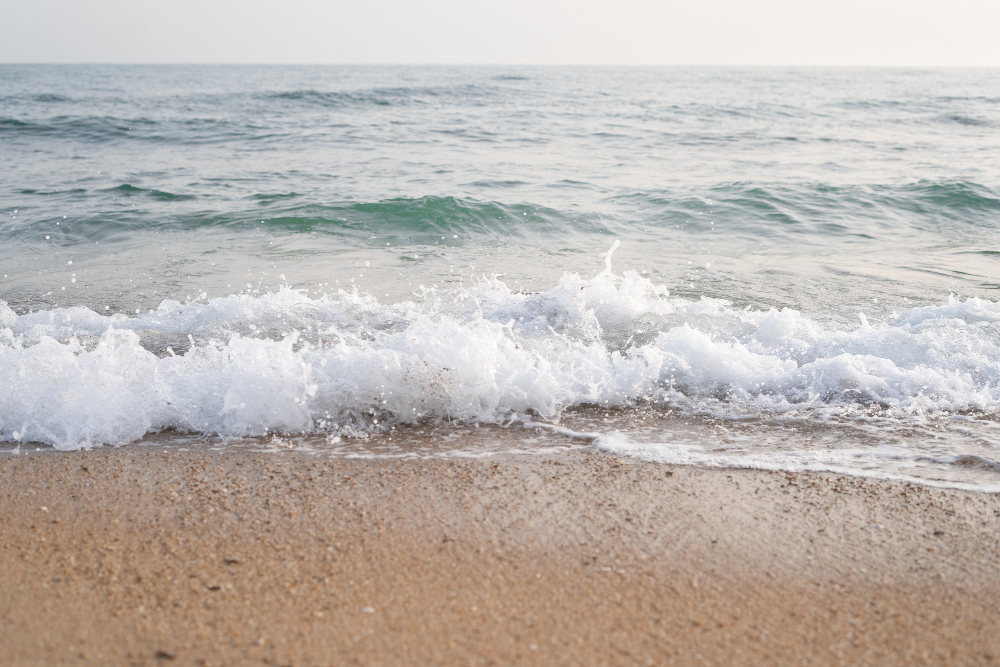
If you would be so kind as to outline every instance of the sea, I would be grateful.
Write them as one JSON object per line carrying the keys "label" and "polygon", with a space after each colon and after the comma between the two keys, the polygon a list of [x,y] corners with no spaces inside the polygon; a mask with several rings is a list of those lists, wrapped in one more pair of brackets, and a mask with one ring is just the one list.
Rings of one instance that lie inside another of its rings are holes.
{"label": "sea", "polygon": [[298,450],[317,456],[385,458],[528,456],[591,449],[632,462],[837,473],[989,492],[1000,491],[1000,69],[793,69],[771,68],[0,65],[0,454],[113,446]]}

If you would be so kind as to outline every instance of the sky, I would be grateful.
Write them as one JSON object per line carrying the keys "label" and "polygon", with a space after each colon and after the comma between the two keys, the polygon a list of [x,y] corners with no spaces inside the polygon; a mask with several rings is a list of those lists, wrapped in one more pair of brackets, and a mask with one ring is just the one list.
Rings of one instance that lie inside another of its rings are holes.
{"label": "sky", "polygon": [[131,63],[360,63],[383,64],[566,64],[848,66],[1000,66],[1000,0],[759,0],[689,0],[685,1],[621,0],[283,0],[0,0],[0,62]]}

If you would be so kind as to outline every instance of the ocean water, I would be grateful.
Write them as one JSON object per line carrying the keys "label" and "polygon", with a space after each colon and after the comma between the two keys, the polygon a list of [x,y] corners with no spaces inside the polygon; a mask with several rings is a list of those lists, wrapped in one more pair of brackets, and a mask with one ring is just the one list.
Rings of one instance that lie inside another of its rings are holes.
{"label": "ocean water", "polygon": [[1000,70],[451,67],[3,66],[0,71],[0,437],[5,453],[40,447],[65,450],[139,442],[299,448],[339,456],[470,456],[594,447],[631,459],[702,465],[831,471],[990,491],[1000,484]]}

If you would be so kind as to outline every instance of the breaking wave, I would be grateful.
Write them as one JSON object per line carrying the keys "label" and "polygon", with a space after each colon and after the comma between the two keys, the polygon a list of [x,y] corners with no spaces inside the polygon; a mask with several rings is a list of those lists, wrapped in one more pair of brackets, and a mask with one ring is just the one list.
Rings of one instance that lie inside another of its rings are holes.
{"label": "breaking wave", "polygon": [[498,278],[484,278],[468,289],[423,289],[410,301],[382,304],[371,294],[344,291],[315,298],[288,287],[262,295],[240,294],[183,303],[168,300],[145,314],[105,316],[81,306],[18,314],[0,301],[0,441],[45,443],[64,449],[126,443],[163,429],[237,437],[281,433],[340,434],[379,431],[401,424],[440,420],[499,423],[525,418],[555,420],[567,409],[583,405],[665,408],[731,419],[760,414],[809,413],[821,419],[870,418],[873,414],[901,419],[930,414],[969,412],[990,417],[1000,408],[1000,303],[974,298],[907,310],[879,323],[861,316],[855,326],[832,325],[791,310],[736,308],[724,299],[680,299],[636,272],[612,273],[609,256],[607,269],[590,279],[568,272],[552,289],[536,293],[516,292]]}

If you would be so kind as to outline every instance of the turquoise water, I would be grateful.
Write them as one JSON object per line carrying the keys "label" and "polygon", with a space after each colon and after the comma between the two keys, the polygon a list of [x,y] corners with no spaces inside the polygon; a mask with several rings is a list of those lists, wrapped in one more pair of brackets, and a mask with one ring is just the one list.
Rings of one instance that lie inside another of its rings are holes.
{"label": "turquoise water", "polygon": [[[422,425],[554,423],[621,455],[698,464],[833,470],[999,489],[1000,440],[995,428],[1000,401],[1000,271],[1000,70],[142,66],[0,66],[0,332],[0,440],[70,448],[131,442],[163,430],[212,438],[319,437],[356,453],[393,430]],[[718,440],[719,427],[739,432]]]}

